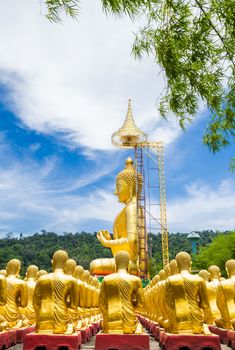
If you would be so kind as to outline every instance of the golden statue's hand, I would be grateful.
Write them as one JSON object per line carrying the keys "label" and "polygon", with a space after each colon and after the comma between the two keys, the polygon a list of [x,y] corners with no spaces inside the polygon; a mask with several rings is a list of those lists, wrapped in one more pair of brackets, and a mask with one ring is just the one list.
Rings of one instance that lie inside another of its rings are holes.
{"label": "golden statue's hand", "polygon": [[111,237],[108,231],[106,230],[102,230],[98,232],[97,237],[102,245],[106,247],[109,247],[109,242],[111,239]]}

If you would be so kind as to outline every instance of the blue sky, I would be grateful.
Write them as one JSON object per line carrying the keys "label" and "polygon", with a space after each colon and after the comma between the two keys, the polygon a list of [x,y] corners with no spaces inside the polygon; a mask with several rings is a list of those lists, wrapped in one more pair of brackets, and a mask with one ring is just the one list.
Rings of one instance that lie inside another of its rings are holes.
{"label": "blue sky", "polygon": [[[51,25],[45,18],[37,2],[22,0],[20,4],[14,2],[17,15],[12,14],[13,0],[0,3],[0,223],[0,235],[4,236],[9,231],[28,234],[45,229],[60,233],[66,231],[96,231],[100,229],[112,229],[112,223],[121,206],[113,195],[116,173],[123,168],[125,159],[131,152],[114,149],[111,144],[111,134],[122,124],[126,114],[128,98],[132,98],[133,111],[137,125],[147,133],[150,140],[164,141],[168,224],[170,232],[188,232],[192,230],[213,229],[225,230],[235,228],[235,184],[234,175],[228,171],[230,158],[234,155],[234,146],[227,148],[214,156],[201,141],[209,116],[202,102],[199,115],[191,126],[183,133],[173,118],[166,122],[160,120],[156,107],[161,92],[164,88],[164,77],[149,57],[137,62],[130,54],[135,26],[127,19],[117,20],[104,16],[98,2],[86,1],[78,23],[66,19],[63,25]],[[93,26],[88,25],[92,20]]]}

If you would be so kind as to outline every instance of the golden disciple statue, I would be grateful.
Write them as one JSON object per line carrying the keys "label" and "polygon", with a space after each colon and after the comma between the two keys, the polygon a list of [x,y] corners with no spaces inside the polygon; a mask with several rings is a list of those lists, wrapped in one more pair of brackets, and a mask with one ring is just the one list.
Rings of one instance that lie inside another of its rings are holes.
{"label": "golden disciple statue", "polygon": [[20,272],[21,266],[21,262],[17,259],[11,259],[7,264],[7,275],[6,279],[7,283],[7,298],[6,303],[4,307],[4,317],[8,323],[10,328],[20,328],[24,326],[23,318],[24,318],[20,311],[19,307],[26,308],[28,298],[27,293],[27,287],[26,282],[18,278]]}
{"label": "golden disciple statue", "polygon": [[141,279],[128,273],[128,265],[130,261],[130,256],[128,252],[120,251],[115,255],[115,259],[117,270],[117,272],[104,277],[101,286],[99,300],[99,305],[103,318],[103,332],[113,334],[111,333],[121,334],[125,333],[130,334],[141,332],[136,326],[139,326],[137,317],[135,313],[136,309],[137,308],[143,307],[144,297]]}
{"label": "golden disciple statue", "polygon": [[35,318],[35,312],[33,306],[33,299],[34,291],[36,283],[36,276],[38,272],[38,267],[35,265],[31,265],[27,268],[26,279],[27,288],[28,296],[28,302],[27,306],[24,311],[25,316],[28,321],[29,325],[31,325],[35,324],[36,319]]}
{"label": "golden disciple statue", "polygon": [[[126,159],[126,166],[124,170],[119,173],[116,179],[116,188],[115,193],[118,197],[119,201],[125,205],[124,209],[118,214],[114,222],[113,231],[113,239],[107,230],[101,230],[97,235],[100,242],[104,247],[110,248],[114,257],[121,251],[125,251],[129,253],[131,261],[130,260],[129,271],[131,274],[138,275],[138,257],[137,234],[137,217],[136,194],[136,180],[138,177],[139,187],[141,184],[141,175],[136,176],[136,171],[131,158]],[[102,259],[97,259],[91,262],[90,266],[90,270],[93,275],[107,275],[115,272],[115,263],[114,258],[106,258]]]}
{"label": "golden disciple statue", "polygon": [[[176,261],[179,269],[179,273],[168,277],[165,284],[165,296],[166,308],[168,316],[168,321],[164,325],[169,333],[194,334],[199,334],[204,333],[204,317],[201,311],[202,308],[207,316],[210,309],[205,282],[199,275],[193,275],[190,273],[191,263],[191,258],[189,254],[185,252],[181,252],[176,255]],[[211,319],[209,320],[205,319],[206,323],[211,323]]]}
{"label": "golden disciple statue", "polygon": [[219,309],[221,313],[221,317],[218,317],[215,321],[216,325],[223,328],[228,329],[235,329],[235,260],[232,259],[227,261],[225,265],[228,277],[228,279],[220,281],[217,292],[217,304]]}
{"label": "golden disciple statue", "polygon": [[4,317],[3,316],[4,312],[4,308],[3,305],[5,305],[7,298],[7,286],[6,279],[4,275],[0,274],[0,332],[4,331],[8,326],[8,324]]}
{"label": "golden disciple statue", "polygon": [[208,296],[212,317],[214,322],[216,318],[220,317],[220,312],[217,306],[217,294],[218,286],[220,282],[221,272],[220,274],[220,269],[218,266],[214,265],[213,265],[208,268],[208,271],[210,275],[210,282],[209,282],[206,283]]}
{"label": "golden disciple statue", "polygon": [[38,279],[35,287],[33,301],[36,317],[36,332],[46,334],[70,334],[68,329],[70,318],[68,308],[76,309],[78,305],[78,291],[76,279],[70,275],[66,275],[63,270],[68,259],[68,255],[64,250],[59,250],[54,253],[52,261],[52,268],[53,272],[42,276]]}

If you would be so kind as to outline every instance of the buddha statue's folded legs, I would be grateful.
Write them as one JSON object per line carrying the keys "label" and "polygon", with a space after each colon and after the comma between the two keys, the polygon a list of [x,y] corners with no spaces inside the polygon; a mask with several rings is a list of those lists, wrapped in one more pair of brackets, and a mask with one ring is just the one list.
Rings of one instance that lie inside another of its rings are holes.
{"label": "buddha statue's folded legs", "polygon": [[90,271],[92,275],[108,275],[115,272],[116,267],[115,266],[115,262],[114,258],[100,258],[102,259],[97,259],[93,260],[90,264]]}

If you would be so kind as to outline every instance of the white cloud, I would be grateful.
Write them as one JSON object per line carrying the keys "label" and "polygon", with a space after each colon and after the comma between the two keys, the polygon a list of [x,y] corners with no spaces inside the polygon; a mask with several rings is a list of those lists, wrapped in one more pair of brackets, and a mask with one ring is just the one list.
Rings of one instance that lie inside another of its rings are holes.
{"label": "white cloud", "polygon": [[184,196],[175,198],[167,203],[168,223],[170,231],[189,232],[195,230],[211,229],[218,230],[235,229],[235,181],[230,179],[226,179],[221,182],[217,188],[213,188],[205,183],[199,183],[195,182],[186,187],[187,194]]}
{"label": "white cloud", "polygon": [[150,138],[171,142],[180,135],[179,127],[172,121],[165,123],[159,121],[155,103],[164,85],[163,78],[158,69],[149,57],[137,62],[130,53],[134,37],[132,33],[138,27],[127,18],[116,20],[113,16],[108,17],[102,12],[99,0],[94,1],[88,0],[81,3],[81,12],[78,23],[66,18],[63,25],[50,23],[40,12],[40,7],[37,1],[25,0],[18,1],[9,0],[0,2],[0,81],[7,85],[10,92],[7,102],[20,118],[24,124],[33,129],[46,133],[67,132],[67,142],[93,149],[111,149],[110,135],[121,126],[125,116],[129,97],[133,99],[133,107],[137,125],[150,133]]}

